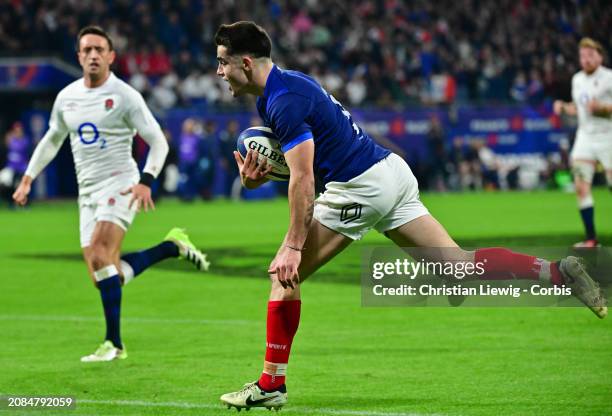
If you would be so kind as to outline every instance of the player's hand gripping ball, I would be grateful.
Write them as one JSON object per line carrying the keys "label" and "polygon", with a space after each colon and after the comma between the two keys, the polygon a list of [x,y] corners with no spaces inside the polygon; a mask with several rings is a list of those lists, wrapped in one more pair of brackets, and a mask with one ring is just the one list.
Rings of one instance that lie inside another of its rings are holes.
{"label": "player's hand gripping ball", "polygon": [[270,128],[266,127],[252,127],[243,131],[239,136],[237,140],[237,150],[245,159],[248,151],[253,149],[258,155],[258,163],[267,162],[267,165],[272,167],[272,171],[265,176],[269,179],[279,181],[288,181],[290,172],[285,160],[280,143]]}

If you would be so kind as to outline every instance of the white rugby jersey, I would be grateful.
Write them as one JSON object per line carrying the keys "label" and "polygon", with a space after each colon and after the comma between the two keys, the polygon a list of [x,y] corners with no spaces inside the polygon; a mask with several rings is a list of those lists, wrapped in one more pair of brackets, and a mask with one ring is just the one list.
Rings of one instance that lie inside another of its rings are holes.
{"label": "white rugby jersey", "polygon": [[162,169],[168,150],[168,145],[159,125],[151,113],[140,93],[112,73],[102,86],[94,88],[86,87],[83,78],[76,80],[64,88],[56,97],[49,123],[49,129],[37,147],[30,161],[26,174],[34,179],[55,156],[65,138],[69,134],[80,195],[86,194],[97,189],[104,180],[117,175],[138,175],[137,165],[132,156],[132,141],[136,131],[149,144],[150,150],[144,170],[156,177]]}
{"label": "white rugby jersey", "polygon": [[578,122],[578,126],[577,135],[585,138],[589,140],[595,139],[612,140],[612,118],[608,117],[598,117],[589,112],[587,105],[589,101],[594,99],[605,104],[612,104],[612,69],[601,66],[589,76],[583,70],[575,74],[572,79],[572,98],[577,108]]}

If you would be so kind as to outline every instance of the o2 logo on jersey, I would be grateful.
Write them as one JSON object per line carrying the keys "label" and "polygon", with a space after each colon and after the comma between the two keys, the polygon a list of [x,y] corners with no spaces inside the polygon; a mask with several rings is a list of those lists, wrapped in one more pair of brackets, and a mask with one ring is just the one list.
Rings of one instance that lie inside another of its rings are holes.
{"label": "o2 logo on jersey", "polygon": [[579,102],[584,105],[586,105],[588,103],[589,99],[589,97],[587,93],[582,93],[579,97]]}
{"label": "o2 logo on jersey", "polygon": [[[91,145],[96,143],[100,139],[100,135],[99,131],[97,127],[94,123],[88,122],[83,122],[78,128],[78,132],[80,140],[83,144],[87,145]],[[101,142],[100,149],[104,149],[106,146],[106,139],[102,138],[100,142]]]}

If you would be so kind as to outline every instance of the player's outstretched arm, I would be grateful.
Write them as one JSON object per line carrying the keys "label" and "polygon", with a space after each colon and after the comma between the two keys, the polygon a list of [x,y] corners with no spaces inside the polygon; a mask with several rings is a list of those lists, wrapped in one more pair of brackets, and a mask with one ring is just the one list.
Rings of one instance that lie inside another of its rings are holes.
{"label": "player's outstretched arm", "polygon": [[18,205],[23,206],[27,203],[28,197],[31,190],[31,185],[33,180],[29,175],[24,175],[21,180],[19,185],[15,191],[12,196],[13,199]]}
{"label": "player's outstretched arm", "polygon": [[248,189],[254,189],[269,181],[265,176],[272,171],[273,167],[267,164],[266,159],[261,163],[257,164],[257,155],[255,151],[249,150],[246,157],[244,160],[240,153],[236,151],[233,152],[240,174],[241,182],[244,187]]}
{"label": "player's outstretched arm", "polygon": [[290,170],[289,190],[288,194],[290,213],[290,220],[289,227],[282,245],[270,266],[268,272],[272,277],[277,279],[282,286],[294,288],[299,282],[298,268],[301,261],[301,252],[305,243],[312,220],[314,208],[315,184],[313,168],[314,154],[314,140],[306,140],[285,153],[285,158]]}

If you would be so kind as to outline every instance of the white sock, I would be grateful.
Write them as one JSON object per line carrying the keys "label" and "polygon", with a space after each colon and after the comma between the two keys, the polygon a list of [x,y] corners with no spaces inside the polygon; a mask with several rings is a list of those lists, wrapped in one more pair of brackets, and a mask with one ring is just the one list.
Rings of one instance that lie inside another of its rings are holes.
{"label": "white sock", "polygon": [[536,262],[540,263],[539,280],[545,281],[547,282],[551,282],[551,262],[543,259],[538,258]]}
{"label": "white sock", "polygon": [[125,260],[120,260],[120,264],[124,282],[123,284],[126,285],[134,278],[134,273],[133,269],[130,264],[124,261]]}
{"label": "white sock", "polygon": [[594,201],[592,195],[588,195],[588,196],[581,198],[578,199],[578,205],[579,209],[583,209],[593,207],[594,203]]}

